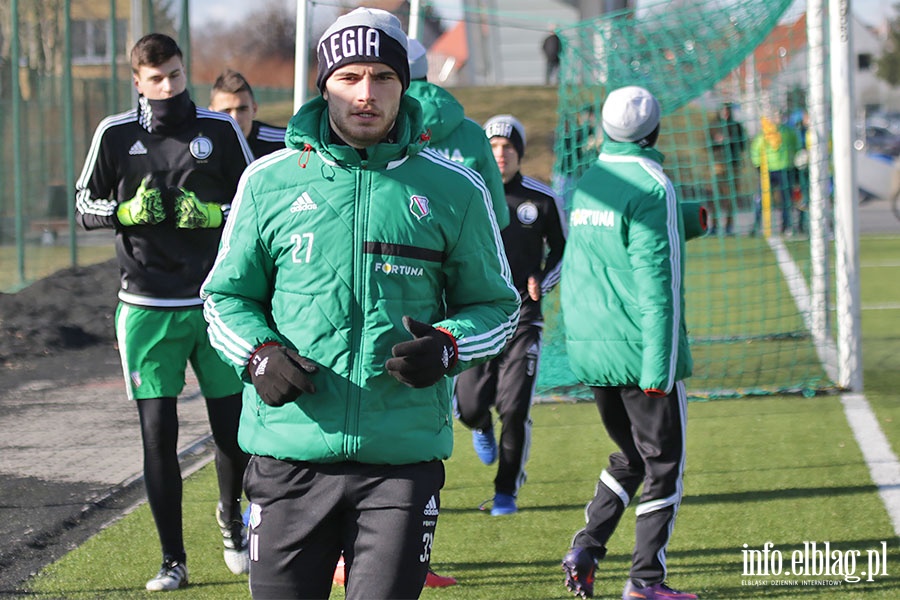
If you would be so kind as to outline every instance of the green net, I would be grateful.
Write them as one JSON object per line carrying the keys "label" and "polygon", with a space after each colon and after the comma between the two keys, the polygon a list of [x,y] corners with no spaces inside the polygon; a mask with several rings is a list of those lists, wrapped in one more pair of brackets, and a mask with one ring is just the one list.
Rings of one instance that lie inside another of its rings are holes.
{"label": "green net", "polygon": [[[687,388],[694,396],[715,397],[793,392],[809,394],[836,388],[823,361],[822,338],[810,330],[809,301],[811,270],[808,201],[810,180],[804,165],[808,47],[805,16],[786,0],[710,1],[687,4],[669,2],[636,11],[624,11],[558,30],[564,46],[560,74],[554,186],[568,204],[577,179],[596,158],[602,143],[599,114],[607,92],[625,85],[643,85],[660,99],[663,115],[658,147],[666,157],[664,165],[680,200],[698,202],[708,209],[712,228],[706,236],[688,242],[686,262],[687,320],[696,368]],[[568,368],[557,295],[546,298],[547,328],[537,393],[547,396],[583,396],[587,393]],[[769,150],[777,137],[777,146],[790,152],[787,165],[778,165]]]}

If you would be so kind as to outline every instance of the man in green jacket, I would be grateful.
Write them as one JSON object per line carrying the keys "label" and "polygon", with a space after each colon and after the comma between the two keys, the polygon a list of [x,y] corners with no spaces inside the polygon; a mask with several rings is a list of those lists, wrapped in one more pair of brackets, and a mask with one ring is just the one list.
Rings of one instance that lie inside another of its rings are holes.
{"label": "man in green jacket", "polygon": [[420,104],[403,93],[408,84],[407,39],[396,17],[382,10],[359,8],[335,21],[318,43],[318,86],[322,95],[304,104],[289,123],[285,149],[256,161],[243,174],[215,264],[202,288],[212,344],[237,370],[245,382],[239,442],[251,456],[244,482],[250,503],[251,590],[255,598],[328,597],[337,560],[344,553],[347,598],[418,598],[426,578],[444,478],[443,461],[450,456],[453,440],[449,377],[498,354],[517,326],[519,304],[486,187],[479,174],[426,148]]}
{"label": "man in green jacket", "polygon": [[[800,183],[794,161],[795,157],[800,148],[800,141],[792,127],[778,123],[774,120],[764,116],[761,120],[761,131],[752,141],[750,153],[753,166],[759,171],[761,179],[764,173],[768,173],[769,190],[773,208],[778,205],[781,209],[781,231],[783,235],[794,233],[803,233],[804,227],[801,213],[798,209],[796,222],[791,218],[794,211],[792,195],[793,188]],[[762,217],[761,192],[760,201],[756,203],[754,224],[752,234],[758,233],[761,227]]]}
{"label": "man in green jacket", "polygon": [[578,378],[591,388],[605,428],[620,450],[611,454],[586,511],[587,525],[576,533],[563,563],[568,589],[583,597],[592,597],[596,563],[605,556],[607,544],[625,510],[643,483],[636,510],[635,543],[631,567],[622,598],[685,600],[697,597],[667,587],[665,554],[681,499],[685,451],[686,396],[683,379],[691,375],[692,365],[684,316],[684,220],[671,182],[662,169],[663,155],[654,148],[659,133],[660,107],[655,97],[642,87],[628,86],[609,93],[601,111],[605,139],[598,159],[575,186],[561,285],[561,298],[570,364]]}
{"label": "man in green jacket", "polygon": [[426,50],[418,40],[409,38],[409,51],[410,84],[406,93],[421,103],[424,119],[424,125],[428,132],[430,148],[452,160],[466,165],[481,174],[490,191],[495,215],[501,230],[506,228],[510,221],[501,174],[494,158],[491,146],[480,125],[465,116],[463,107],[451,93],[427,80],[428,68]]}

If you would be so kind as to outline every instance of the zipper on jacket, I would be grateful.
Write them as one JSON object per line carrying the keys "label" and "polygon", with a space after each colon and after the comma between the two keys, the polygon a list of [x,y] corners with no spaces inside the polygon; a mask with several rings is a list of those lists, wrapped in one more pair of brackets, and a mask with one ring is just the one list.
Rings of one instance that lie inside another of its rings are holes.
{"label": "zipper on jacket", "polygon": [[369,173],[365,168],[367,161],[362,161],[362,168],[356,171],[355,177],[356,181],[354,198],[352,236],[352,298],[350,338],[350,353],[349,366],[350,380],[347,416],[346,420],[345,453],[348,458],[354,458],[359,448],[359,428],[361,392],[359,384],[361,380],[362,362],[360,353],[364,322],[362,311],[365,276],[364,267],[366,260],[363,253],[365,232],[365,205]]}

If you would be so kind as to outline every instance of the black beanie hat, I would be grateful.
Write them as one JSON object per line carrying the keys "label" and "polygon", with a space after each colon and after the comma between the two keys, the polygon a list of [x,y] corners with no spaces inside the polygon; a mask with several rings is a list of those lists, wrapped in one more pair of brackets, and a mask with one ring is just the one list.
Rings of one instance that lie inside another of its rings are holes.
{"label": "black beanie hat", "polygon": [[486,135],[489,139],[493,137],[503,137],[509,139],[511,144],[515,147],[520,160],[523,157],[525,149],[526,139],[524,127],[520,121],[511,115],[505,114],[491,117],[484,125],[484,130]]}
{"label": "black beanie hat", "polygon": [[367,8],[358,8],[338,18],[324,33],[320,39],[317,47],[318,71],[316,84],[320,92],[324,91],[327,79],[336,70],[344,65],[365,62],[384,63],[398,73],[404,91],[408,88],[410,79],[407,55],[407,37],[401,26],[400,21],[392,14],[384,10]]}

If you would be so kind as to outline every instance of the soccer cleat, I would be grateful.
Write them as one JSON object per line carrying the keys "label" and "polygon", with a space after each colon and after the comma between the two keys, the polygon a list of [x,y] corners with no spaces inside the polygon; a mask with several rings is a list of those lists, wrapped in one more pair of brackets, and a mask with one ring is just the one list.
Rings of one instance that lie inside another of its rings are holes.
{"label": "soccer cleat", "polygon": [[517,507],[515,497],[511,495],[502,493],[495,493],[493,501],[493,505],[491,511],[491,516],[500,516],[513,514],[517,512]]}
{"label": "soccer cleat", "polygon": [[184,587],[188,584],[188,573],[186,565],[182,562],[171,560],[165,560],[162,564],[161,568],[157,575],[146,583],[146,589],[149,591],[166,591],[175,590]]}
{"label": "soccer cleat", "polygon": [[425,587],[436,588],[448,587],[451,586],[456,585],[457,581],[455,578],[447,576],[442,576],[429,569],[425,581]]}
{"label": "soccer cleat", "polygon": [[673,590],[664,583],[659,583],[644,587],[639,587],[630,578],[626,583],[622,596],[623,600],[695,600],[699,597],[694,594]]}
{"label": "soccer cleat", "polygon": [[567,589],[582,598],[593,598],[595,572],[598,560],[585,548],[572,548],[562,561],[562,567],[566,574],[565,584]]}
{"label": "soccer cleat", "polygon": [[473,446],[478,457],[485,465],[492,465],[497,459],[497,443],[492,428],[484,430],[478,429],[472,429]]}
{"label": "soccer cleat", "polygon": [[222,535],[224,547],[224,560],[231,573],[237,575],[250,573],[250,564],[247,544],[246,531],[242,518],[238,518],[225,522],[222,516],[222,506],[218,504],[216,512],[216,520]]}

